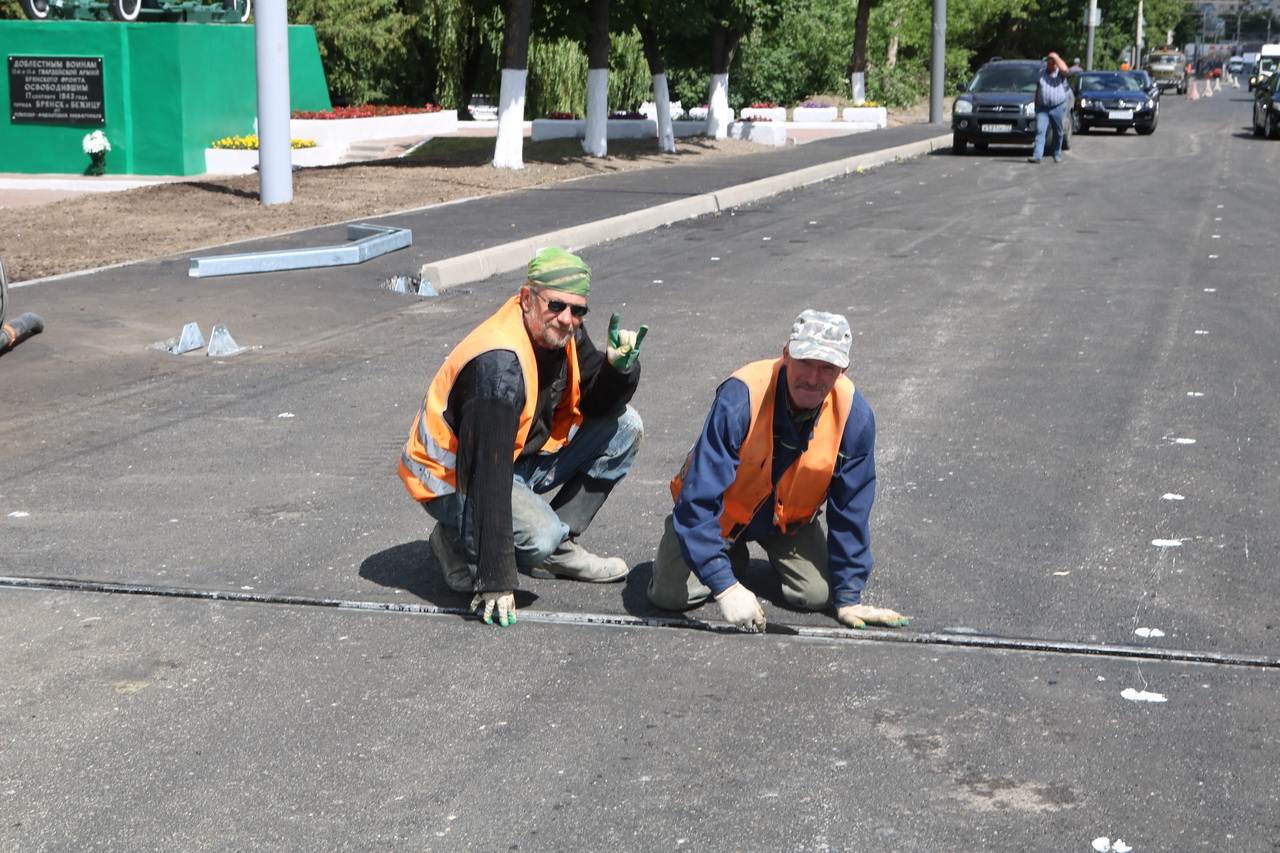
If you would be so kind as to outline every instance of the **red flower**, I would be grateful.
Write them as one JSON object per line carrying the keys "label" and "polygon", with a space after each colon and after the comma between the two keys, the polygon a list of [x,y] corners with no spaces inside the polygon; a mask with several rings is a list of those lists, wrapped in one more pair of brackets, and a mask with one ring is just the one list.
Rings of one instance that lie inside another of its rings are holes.
{"label": "red flower", "polygon": [[366,105],[334,107],[331,111],[295,111],[290,116],[295,119],[320,120],[345,119],[394,116],[439,112],[443,108],[434,104],[426,104],[420,107],[389,105]]}

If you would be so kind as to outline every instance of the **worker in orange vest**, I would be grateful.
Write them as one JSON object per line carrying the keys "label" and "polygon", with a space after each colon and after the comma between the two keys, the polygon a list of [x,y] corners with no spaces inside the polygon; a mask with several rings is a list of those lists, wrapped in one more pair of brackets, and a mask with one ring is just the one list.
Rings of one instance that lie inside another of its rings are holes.
{"label": "worker in orange vest", "polygon": [[[664,609],[684,611],[714,596],[726,621],[746,630],[763,631],[767,620],[758,598],[741,583],[748,561],[748,541],[762,546],[779,581],[786,604],[805,611],[833,607],[838,622],[857,629],[869,624],[904,626],[909,620],[897,611],[867,605],[860,600],[872,567],[869,520],[875,493],[875,422],[870,406],[846,375],[852,336],[845,316],[807,309],[797,317],[781,358],[754,362],[738,370],[720,386],[702,432],[670,486],[675,506],[666,520],[647,593],[652,604]],[[826,531],[818,517],[826,509]]]}
{"label": "worker in orange vest", "polygon": [[630,568],[622,558],[596,556],[576,542],[632,464],[643,433],[641,418],[628,403],[640,380],[639,349],[647,328],[621,330],[617,313],[610,321],[606,351],[600,352],[584,329],[592,271],[579,257],[556,247],[537,251],[521,289],[453,349],[433,378],[402,453],[397,471],[407,490],[437,522],[429,541],[450,590],[474,594],[471,604],[486,623],[514,624],[517,570],[538,568],[556,577],[591,582],[610,582],[624,579]]}

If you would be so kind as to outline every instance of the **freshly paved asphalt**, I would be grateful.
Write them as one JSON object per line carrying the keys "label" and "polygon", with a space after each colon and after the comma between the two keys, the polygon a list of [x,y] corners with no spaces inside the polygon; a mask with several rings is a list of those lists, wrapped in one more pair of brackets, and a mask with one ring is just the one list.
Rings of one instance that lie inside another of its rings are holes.
{"label": "freshly paved asphalt", "polygon": [[[1095,837],[1122,838],[1136,850],[1273,849],[1279,836],[1276,668],[1129,660],[1115,657],[536,622],[500,631],[454,617],[26,589],[0,591],[5,661],[0,707],[0,846],[17,850],[322,848],[1089,850]],[[1082,135],[1064,164],[1027,165],[1024,150],[911,161],[586,251],[596,271],[589,328],[598,335],[612,310],[650,326],[637,405],[647,425],[641,456],[584,541],[636,566],[627,584],[594,587],[527,578],[520,604],[543,614],[651,614],[642,591],[668,502],[664,485],[697,432],[716,384],[740,363],[778,352],[794,315],[807,305],[847,312],[856,334],[852,375],[877,411],[879,479],[869,600],[909,612],[914,633],[945,631],[1276,658],[1277,459],[1271,449],[1279,415],[1272,212],[1280,144],[1251,138],[1244,94],[1198,102],[1169,97],[1155,136]],[[377,289],[398,259],[375,267],[194,282],[176,260],[15,290],[16,308],[45,314],[50,330],[0,359],[6,416],[0,426],[0,573],[235,593],[462,606],[437,578],[425,543],[429,526],[393,476],[394,461],[428,378],[450,347],[516,284],[504,279],[418,301]],[[225,361],[145,350],[189,320],[227,320],[240,342],[263,348]],[[775,624],[832,625],[829,615],[789,612],[764,577],[756,579]],[[1164,695],[1163,704],[1126,701],[1126,687]],[[623,196],[600,178],[599,206]]]}

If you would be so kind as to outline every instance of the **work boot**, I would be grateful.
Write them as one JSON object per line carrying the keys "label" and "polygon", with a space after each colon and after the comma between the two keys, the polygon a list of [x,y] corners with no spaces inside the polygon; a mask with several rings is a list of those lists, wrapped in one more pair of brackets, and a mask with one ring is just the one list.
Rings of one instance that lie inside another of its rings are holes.
{"label": "work boot", "polygon": [[453,591],[463,593],[474,593],[474,579],[468,567],[465,549],[461,545],[452,529],[443,524],[437,523],[429,539],[432,551],[441,568],[445,583]]}
{"label": "work boot", "polygon": [[617,581],[625,578],[629,571],[629,566],[623,559],[615,557],[600,557],[584,549],[572,539],[566,538],[557,548],[539,567],[557,577],[593,583],[604,583]]}

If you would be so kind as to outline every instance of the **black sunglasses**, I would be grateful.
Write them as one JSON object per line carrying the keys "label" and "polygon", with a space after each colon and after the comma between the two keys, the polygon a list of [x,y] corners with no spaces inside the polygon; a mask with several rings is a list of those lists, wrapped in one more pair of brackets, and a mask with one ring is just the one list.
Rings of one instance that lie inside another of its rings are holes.
{"label": "black sunglasses", "polygon": [[589,310],[587,305],[570,304],[558,299],[547,299],[540,293],[535,291],[536,295],[545,302],[547,308],[553,315],[558,315],[568,308],[572,316],[580,319],[586,316]]}

